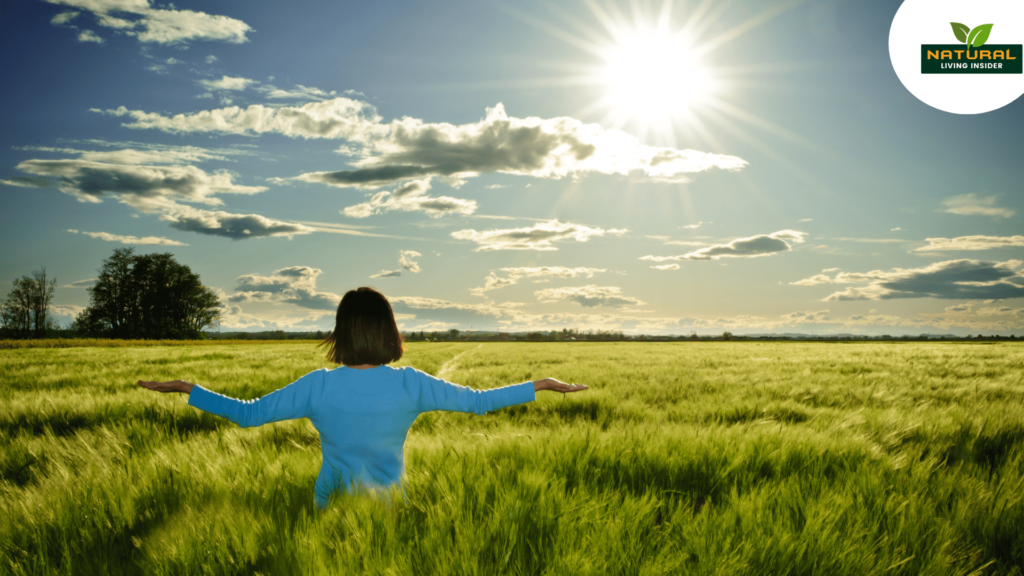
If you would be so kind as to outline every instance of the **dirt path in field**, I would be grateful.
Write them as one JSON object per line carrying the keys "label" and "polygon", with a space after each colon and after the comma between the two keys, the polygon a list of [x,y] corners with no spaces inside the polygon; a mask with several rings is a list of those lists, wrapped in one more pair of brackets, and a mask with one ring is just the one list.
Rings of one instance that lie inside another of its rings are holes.
{"label": "dirt path in field", "polygon": [[482,343],[476,348],[467,350],[458,354],[448,361],[443,364],[437,374],[437,378],[446,379],[449,373],[457,366],[457,362],[460,357],[478,350],[482,347]]}

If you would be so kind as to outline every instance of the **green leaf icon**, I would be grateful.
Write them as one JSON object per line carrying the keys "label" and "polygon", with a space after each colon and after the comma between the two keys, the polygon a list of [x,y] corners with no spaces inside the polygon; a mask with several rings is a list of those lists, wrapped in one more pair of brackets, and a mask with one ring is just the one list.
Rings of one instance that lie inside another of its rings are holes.
{"label": "green leaf icon", "polygon": [[986,43],[990,35],[993,24],[985,24],[978,26],[971,30],[968,36],[967,42],[970,47],[978,48]]}
{"label": "green leaf icon", "polygon": [[961,42],[967,43],[968,35],[970,31],[969,27],[963,24],[955,22],[951,22],[951,25],[956,38]]}

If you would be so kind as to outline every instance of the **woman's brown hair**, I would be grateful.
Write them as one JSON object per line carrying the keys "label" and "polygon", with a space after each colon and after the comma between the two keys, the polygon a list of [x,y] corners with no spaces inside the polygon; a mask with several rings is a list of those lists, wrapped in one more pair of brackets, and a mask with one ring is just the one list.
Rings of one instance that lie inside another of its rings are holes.
{"label": "woman's brown hair", "polygon": [[403,340],[394,317],[390,304],[384,295],[372,288],[362,287],[349,291],[344,295],[338,307],[334,331],[320,344],[328,346],[327,356],[330,361],[348,366],[368,365],[383,365],[400,359],[403,353]]}

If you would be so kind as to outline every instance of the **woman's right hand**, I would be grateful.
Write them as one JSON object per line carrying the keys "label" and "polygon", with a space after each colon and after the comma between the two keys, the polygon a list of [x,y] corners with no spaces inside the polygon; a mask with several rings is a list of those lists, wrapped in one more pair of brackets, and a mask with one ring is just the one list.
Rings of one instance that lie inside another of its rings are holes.
{"label": "woman's right hand", "polygon": [[547,378],[534,381],[535,392],[545,390],[553,391],[562,393],[582,391],[588,389],[587,385],[577,384],[568,384],[552,378]]}

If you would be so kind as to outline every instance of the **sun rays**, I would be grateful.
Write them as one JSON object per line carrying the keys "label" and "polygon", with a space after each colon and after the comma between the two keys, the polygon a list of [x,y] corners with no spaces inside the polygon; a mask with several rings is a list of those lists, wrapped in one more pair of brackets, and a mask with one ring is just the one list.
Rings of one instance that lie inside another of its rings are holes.
{"label": "sun rays", "polygon": [[[572,112],[571,116],[632,133],[646,143],[676,147],[679,139],[685,139],[687,145],[720,148],[714,127],[722,123],[750,123],[731,102],[741,90],[754,84],[750,77],[757,72],[746,64],[714,62],[715,51],[806,0],[795,0],[774,6],[738,24],[716,33],[730,2],[664,0],[658,3],[642,0],[631,0],[624,12],[619,3],[594,0],[584,0],[584,14],[571,13],[563,6],[549,4],[544,7],[554,18],[542,19],[505,7],[511,15],[591,56],[590,61],[575,59],[536,63],[538,68],[549,68],[559,71],[555,76],[541,76],[517,81],[520,87],[575,87],[593,89],[597,95],[589,102]],[[776,131],[763,120],[755,123],[757,128]],[[770,65],[759,71],[767,72],[776,67]]]}

